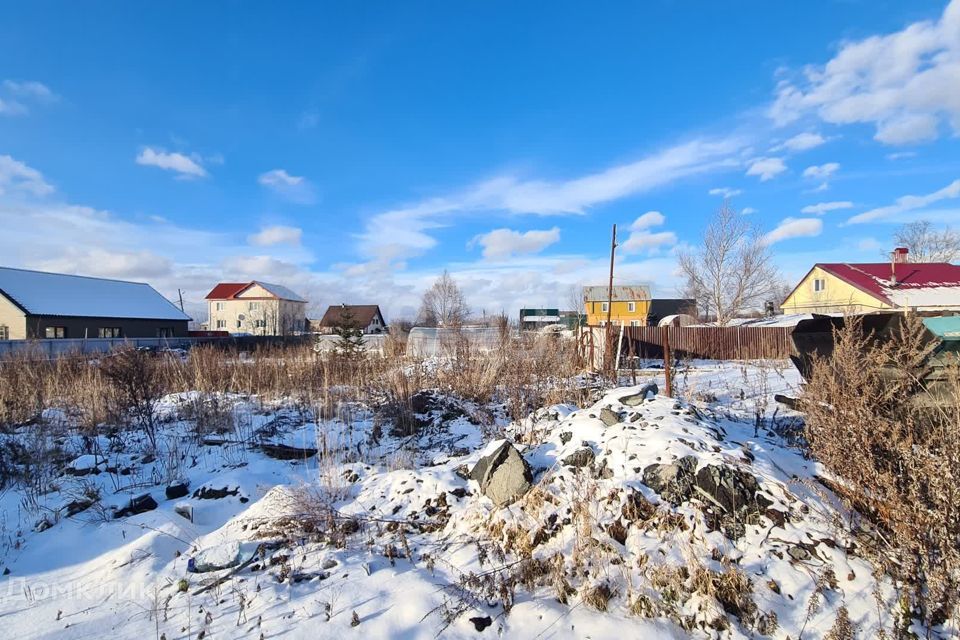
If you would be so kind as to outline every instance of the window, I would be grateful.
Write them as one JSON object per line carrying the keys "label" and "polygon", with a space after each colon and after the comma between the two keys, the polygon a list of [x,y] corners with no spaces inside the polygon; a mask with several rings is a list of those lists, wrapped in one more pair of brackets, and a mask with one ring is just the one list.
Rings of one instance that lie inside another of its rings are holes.
{"label": "window", "polygon": [[601,312],[607,312],[609,309],[609,303],[607,302],[602,302],[601,305]]}
{"label": "window", "polygon": [[826,279],[816,278],[814,281],[814,292],[821,292],[825,290],[826,286]]}
{"label": "window", "polygon": [[215,302],[215,307],[217,311],[223,311],[225,307],[225,303],[221,302]]}
{"label": "window", "polygon": [[157,329],[157,338],[170,338],[174,337],[174,332],[172,328],[168,327],[161,327]]}
{"label": "window", "polygon": [[225,329],[226,327],[226,320],[220,319],[216,321],[216,328],[219,329]]}
{"label": "window", "polygon": [[262,319],[259,319],[255,321],[255,326],[258,328],[265,328],[266,326],[266,321]]}
{"label": "window", "polygon": [[50,339],[62,339],[66,337],[66,328],[62,326],[51,326],[45,328],[45,338]]}
{"label": "window", "polygon": [[636,311],[636,302],[628,302],[628,312],[633,313]]}
{"label": "window", "polygon": [[630,326],[633,327],[638,327],[641,325],[640,324],[639,320],[631,320],[630,322]]}
{"label": "window", "polygon": [[241,320],[237,320],[236,324],[236,328],[238,329],[242,328],[242,322]]}
{"label": "window", "polygon": [[258,302],[249,302],[248,305],[248,310],[252,311],[261,309],[260,308],[260,303]]}
{"label": "window", "polygon": [[9,340],[9,330],[8,326],[4,325],[0,325],[0,340]]}
{"label": "window", "polygon": [[100,327],[99,330],[99,338],[121,338],[121,329],[118,327]]}

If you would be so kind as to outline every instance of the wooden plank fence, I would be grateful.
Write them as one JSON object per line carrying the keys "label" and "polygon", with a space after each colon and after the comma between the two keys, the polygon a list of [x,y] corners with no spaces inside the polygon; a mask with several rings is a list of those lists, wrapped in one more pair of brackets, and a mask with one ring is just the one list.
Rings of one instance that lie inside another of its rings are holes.
{"label": "wooden plank fence", "polygon": [[[791,335],[794,327],[625,327],[620,357],[636,356],[641,358],[662,359],[664,339],[669,333],[669,346],[675,357],[726,360],[787,359],[794,351]],[[619,328],[614,328],[614,337],[618,338]]]}

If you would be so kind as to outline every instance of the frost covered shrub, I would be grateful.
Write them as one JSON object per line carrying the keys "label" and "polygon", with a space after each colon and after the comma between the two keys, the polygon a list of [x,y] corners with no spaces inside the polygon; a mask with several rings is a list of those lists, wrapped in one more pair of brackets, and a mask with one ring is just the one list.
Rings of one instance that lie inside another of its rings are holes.
{"label": "frost covered shrub", "polygon": [[830,357],[816,359],[801,402],[811,451],[832,474],[831,488],[856,510],[850,531],[860,539],[858,546],[900,582],[912,617],[918,617],[927,625],[937,625],[956,617],[960,579],[960,372],[955,364],[946,369],[949,390],[944,403],[933,406],[915,395],[924,389],[925,364],[931,346],[923,339],[923,326],[918,318],[906,317],[901,334],[889,341],[876,341],[865,335],[854,318],[835,334],[835,349]]}

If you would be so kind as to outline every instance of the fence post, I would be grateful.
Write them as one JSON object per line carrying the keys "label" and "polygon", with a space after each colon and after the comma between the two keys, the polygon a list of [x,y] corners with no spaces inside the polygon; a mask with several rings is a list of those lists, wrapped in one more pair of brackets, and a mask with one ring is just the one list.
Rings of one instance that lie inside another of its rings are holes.
{"label": "fence post", "polygon": [[666,394],[668,397],[672,397],[672,382],[671,359],[669,335],[669,331],[670,327],[664,327],[662,341],[664,360],[665,382]]}

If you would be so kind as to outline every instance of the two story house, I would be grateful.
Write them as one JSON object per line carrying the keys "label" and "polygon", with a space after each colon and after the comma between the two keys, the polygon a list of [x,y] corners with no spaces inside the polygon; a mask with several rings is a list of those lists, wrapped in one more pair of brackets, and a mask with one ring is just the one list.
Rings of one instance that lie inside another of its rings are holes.
{"label": "two story house", "polygon": [[233,334],[265,335],[274,336],[293,335],[307,330],[306,311],[307,301],[285,286],[259,281],[241,283],[218,283],[206,297],[209,311],[208,330],[227,331]]}
{"label": "two story house", "polygon": [[608,306],[613,305],[609,310],[610,322],[616,326],[645,326],[650,309],[651,301],[650,289],[648,285],[619,285],[612,288],[612,296],[607,286],[590,286],[584,287],[584,299],[588,325],[595,326],[605,326],[608,319]]}

